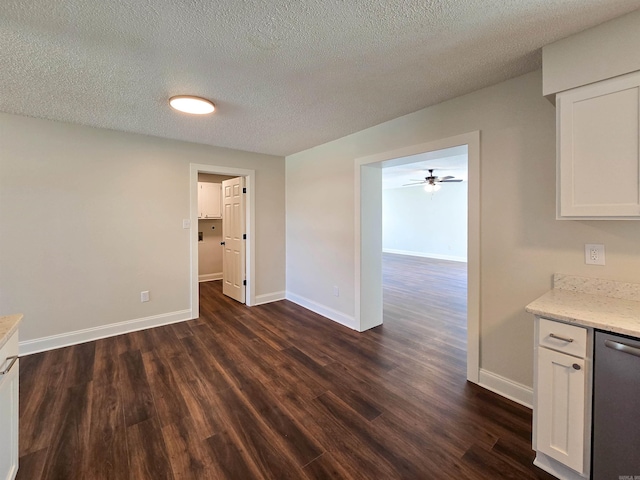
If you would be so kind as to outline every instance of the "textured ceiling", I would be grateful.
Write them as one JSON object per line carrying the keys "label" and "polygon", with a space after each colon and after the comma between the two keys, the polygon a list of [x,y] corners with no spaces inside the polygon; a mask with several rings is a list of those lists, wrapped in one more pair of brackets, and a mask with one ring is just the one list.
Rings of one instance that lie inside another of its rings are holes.
{"label": "textured ceiling", "polygon": [[[294,0],[1,0],[0,5],[0,111],[279,155],[294,153],[540,67],[541,46],[639,8],[640,0]],[[168,97],[178,94],[200,95],[212,99],[219,109],[212,117],[192,117],[172,111],[167,105]]]}

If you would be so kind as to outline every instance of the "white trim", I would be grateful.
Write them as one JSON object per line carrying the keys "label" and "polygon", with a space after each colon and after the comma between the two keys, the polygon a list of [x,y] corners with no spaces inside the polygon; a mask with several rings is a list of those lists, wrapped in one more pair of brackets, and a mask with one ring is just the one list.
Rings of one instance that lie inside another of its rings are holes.
{"label": "white trim", "polygon": [[191,309],[196,319],[199,315],[198,242],[198,218],[197,193],[198,173],[202,173],[233,176],[241,176],[245,178],[246,196],[246,223],[245,227],[247,236],[246,243],[246,261],[245,274],[247,282],[246,299],[246,306],[253,306],[255,302],[255,248],[256,242],[254,236],[256,231],[255,224],[255,199],[256,177],[255,170],[191,163],[190,168],[190,219],[191,223],[190,236],[190,287]]}
{"label": "white trim", "polygon": [[467,263],[467,257],[461,257],[448,255],[444,255],[432,253],[428,253],[411,251],[392,249],[383,249],[383,253],[387,253],[425,258],[430,258],[444,260]]}
{"label": "white trim", "polygon": [[537,467],[549,473],[560,480],[583,480],[589,477],[581,475],[573,470],[541,452],[536,452],[536,456],[533,463]]}
{"label": "white trim", "polygon": [[254,306],[265,304],[277,301],[284,300],[286,297],[286,291],[280,291],[278,292],[274,292],[266,294],[257,295],[255,301]]}
{"label": "white trim", "polygon": [[198,276],[198,281],[200,282],[204,282],[221,280],[223,278],[223,274],[224,273],[220,272],[219,273],[207,274],[203,274]]}
{"label": "white trim", "polygon": [[357,211],[361,214],[357,218],[358,225],[356,229],[366,234],[361,237],[359,256],[367,260],[361,262],[358,270],[360,277],[359,282],[360,288],[364,293],[359,296],[360,300],[358,311],[358,331],[364,331],[383,324],[382,250],[382,164],[378,162],[370,165],[361,165],[359,175],[359,194],[363,201]]}
{"label": "white trim", "polygon": [[369,202],[368,193],[378,188],[382,190],[381,179],[379,185],[373,185],[376,178],[369,170],[381,167],[388,162],[418,154],[464,145],[468,146],[468,222],[467,269],[468,277],[467,300],[467,379],[474,383],[479,383],[480,359],[481,286],[480,281],[480,231],[481,227],[480,212],[480,131],[475,131],[422,144],[403,147],[392,151],[378,153],[367,157],[356,158],[354,162],[355,250],[355,324],[362,326],[363,317],[381,321],[382,317],[381,295],[382,275],[376,262],[362,261],[367,252],[372,251],[371,245],[382,237],[382,232],[368,229],[362,234],[363,220],[377,216],[381,219],[381,206],[377,201]]}
{"label": "white trim", "polygon": [[294,294],[290,292],[286,292],[286,299],[331,320],[354,330],[358,330],[355,318],[326,306],[317,303],[304,297]]}
{"label": "white trim", "polygon": [[20,356],[32,354],[109,337],[168,324],[190,320],[194,318],[191,313],[191,309],[162,314],[94,327],[46,337],[23,341],[19,342]]}
{"label": "white trim", "polygon": [[529,387],[506,378],[484,369],[480,369],[479,376],[479,385],[491,391],[529,408],[532,408],[533,402],[533,389]]}

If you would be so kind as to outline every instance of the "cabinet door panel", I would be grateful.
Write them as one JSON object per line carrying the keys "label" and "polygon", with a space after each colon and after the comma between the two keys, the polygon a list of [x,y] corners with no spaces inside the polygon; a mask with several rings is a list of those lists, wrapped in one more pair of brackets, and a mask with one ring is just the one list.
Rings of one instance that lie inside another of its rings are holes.
{"label": "cabinet door panel", "polygon": [[207,182],[198,182],[198,218],[204,219],[211,218],[221,218],[221,185]]}
{"label": "cabinet door panel", "polygon": [[211,184],[212,186],[210,204],[211,205],[210,216],[214,218],[222,218],[221,197],[221,184]]}
{"label": "cabinet door panel", "polygon": [[207,198],[208,194],[208,191],[206,187],[207,184],[203,182],[198,182],[198,196],[197,194],[198,202],[198,218],[205,218],[205,214],[206,206],[208,202]]}
{"label": "cabinet door panel", "polygon": [[585,374],[585,360],[573,357],[544,348],[538,348],[538,355],[537,412],[536,418],[537,426],[537,450],[557,460],[580,473],[584,472],[585,397],[586,393]]}
{"label": "cabinet door panel", "polygon": [[558,131],[559,217],[640,217],[640,159],[639,155],[640,129],[640,74],[631,74],[559,94],[557,100]]}
{"label": "cabinet door panel", "polygon": [[573,198],[574,206],[603,205],[638,205],[638,88],[633,88],[585,99],[573,103],[573,155],[574,185]]}

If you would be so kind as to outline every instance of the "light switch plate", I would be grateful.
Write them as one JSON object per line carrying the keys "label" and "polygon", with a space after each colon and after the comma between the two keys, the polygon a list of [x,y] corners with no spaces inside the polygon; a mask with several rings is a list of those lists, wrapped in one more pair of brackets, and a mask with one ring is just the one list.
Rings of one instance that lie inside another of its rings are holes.
{"label": "light switch plate", "polygon": [[191,225],[191,223],[189,219],[183,219],[182,226],[183,229],[189,229]]}

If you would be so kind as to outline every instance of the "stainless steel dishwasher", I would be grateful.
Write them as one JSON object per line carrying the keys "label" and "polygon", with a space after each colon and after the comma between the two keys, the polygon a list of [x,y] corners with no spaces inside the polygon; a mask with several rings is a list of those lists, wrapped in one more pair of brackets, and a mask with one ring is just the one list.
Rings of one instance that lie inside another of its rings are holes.
{"label": "stainless steel dishwasher", "polygon": [[608,333],[596,331],[595,336],[594,363],[593,443],[592,458],[592,480],[640,480],[640,340]]}

